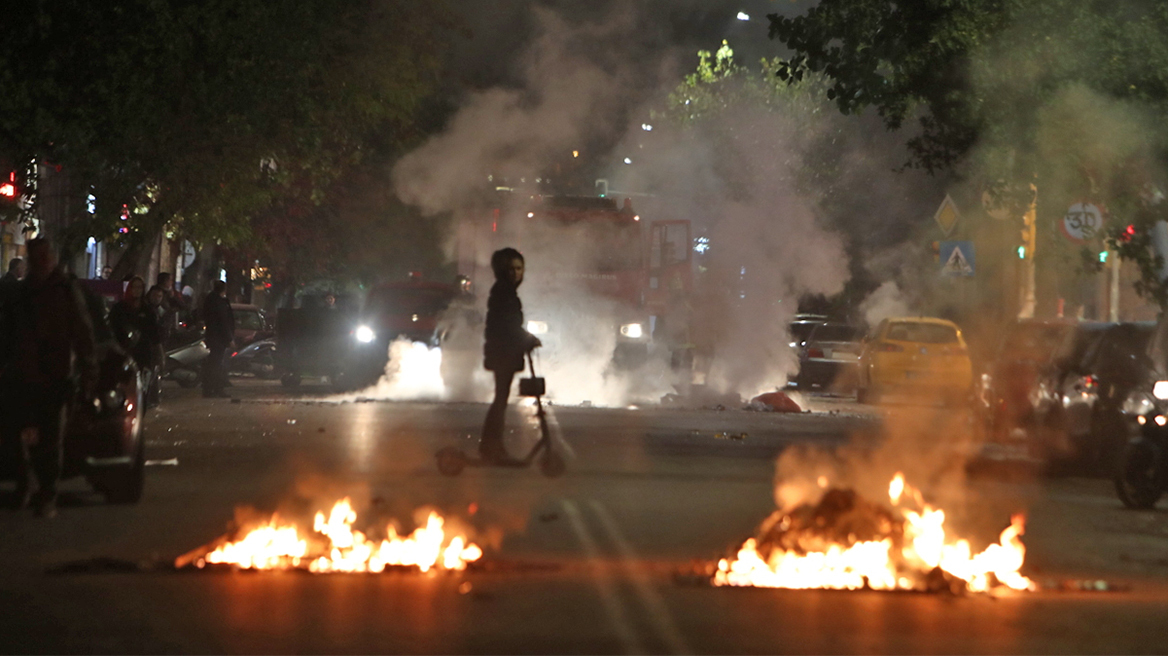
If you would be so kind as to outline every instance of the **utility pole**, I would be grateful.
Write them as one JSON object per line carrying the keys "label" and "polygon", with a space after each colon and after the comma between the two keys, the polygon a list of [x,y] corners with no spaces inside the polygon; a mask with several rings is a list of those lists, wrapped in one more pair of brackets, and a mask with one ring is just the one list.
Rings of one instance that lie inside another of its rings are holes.
{"label": "utility pole", "polygon": [[1036,272],[1035,263],[1037,186],[1031,182],[1030,187],[1031,194],[1027,210],[1023,216],[1024,227],[1021,232],[1024,252],[1021,263],[1021,271],[1019,291],[1019,306],[1018,319],[1024,319],[1033,318],[1035,313],[1036,299]]}
{"label": "utility pole", "polygon": [[1119,321],[1120,279],[1120,273],[1121,261],[1117,252],[1113,252],[1109,254],[1108,263],[1110,270],[1109,315],[1109,321],[1114,323]]}

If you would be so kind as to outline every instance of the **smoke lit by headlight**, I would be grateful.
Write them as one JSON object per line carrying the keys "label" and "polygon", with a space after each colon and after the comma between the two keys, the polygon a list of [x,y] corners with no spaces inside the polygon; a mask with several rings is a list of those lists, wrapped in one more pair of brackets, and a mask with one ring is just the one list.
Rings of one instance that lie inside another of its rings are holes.
{"label": "smoke lit by headlight", "polygon": [[376,336],[374,331],[369,326],[361,325],[356,329],[355,334],[357,341],[364,343],[368,343],[373,342]]}
{"label": "smoke lit by headlight", "polygon": [[545,334],[548,332],[548,324],[543,321],[528,320],[526,324],[526,328],[528,332],[534,335]]}
{"label": "smoke lit by headlight", "polygon": [[1153,390],[1153,394],[1157,399],[1168,400],[1168,379],[1163,381],[1157,381],[1154,385]]}

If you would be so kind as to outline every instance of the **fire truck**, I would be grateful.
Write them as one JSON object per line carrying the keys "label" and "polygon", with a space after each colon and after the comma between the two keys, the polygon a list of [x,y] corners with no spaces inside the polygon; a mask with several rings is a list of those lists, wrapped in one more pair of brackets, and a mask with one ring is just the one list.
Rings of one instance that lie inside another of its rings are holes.
{"label": "fire truck", "polygon": [[669,349],[675,346],[665,336],[679,334],[681,312],[692,290],[690,221],[684,220],[643,221],[627,198],[621,202],[605,196],[552,196],[523,194],[503,188],[483,207],[457,221],[456,256],[459,274],[468,278],[482,295],[494,281],[489,266],[491,252],[510,245],[525,255],[528,271],[521,290],[529,332],[541,337],[544,357],[595,358],[600,350],[608,351],[612,363],[626,370],[640,365],[653,348]]}

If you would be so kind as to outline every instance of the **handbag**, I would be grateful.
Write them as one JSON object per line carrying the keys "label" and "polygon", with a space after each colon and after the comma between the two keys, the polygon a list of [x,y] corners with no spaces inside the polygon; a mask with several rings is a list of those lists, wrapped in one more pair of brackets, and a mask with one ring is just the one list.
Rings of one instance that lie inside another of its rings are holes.
{"label": "handbag", "polygon": [[519,395],[529,397],[540,397],[546,393],[546,386],[544,378],[535,376],[533,358],[532,353],[529,351],[527,355],[531,376],[519,379]]}

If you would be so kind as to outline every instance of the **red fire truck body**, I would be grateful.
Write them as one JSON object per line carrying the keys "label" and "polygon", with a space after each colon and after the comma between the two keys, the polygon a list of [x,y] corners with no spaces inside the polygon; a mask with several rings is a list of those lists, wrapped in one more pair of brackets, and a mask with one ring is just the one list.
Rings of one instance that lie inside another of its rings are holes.
{"label": "red fire truck body", "polygon": [[545,353],[585,351],[592,345],[612,339],[614,363],[630,368],[643,360],[653,342],[655,326],[676,304],[684,304],[692,289],[690,227],[689,220],[643,221],[627,199],[620,205],[613,198],[581,196],[522,196],[502,192],[486,210],[473,213],[458,225],[457,254],[459,273],[468,277],[479,294],[485,294],[494,280],[488,263],[492,251],[508,246],[520,249],[527,261],[527,274],[522,291],[529,331],[538,335],[545,344]]}

